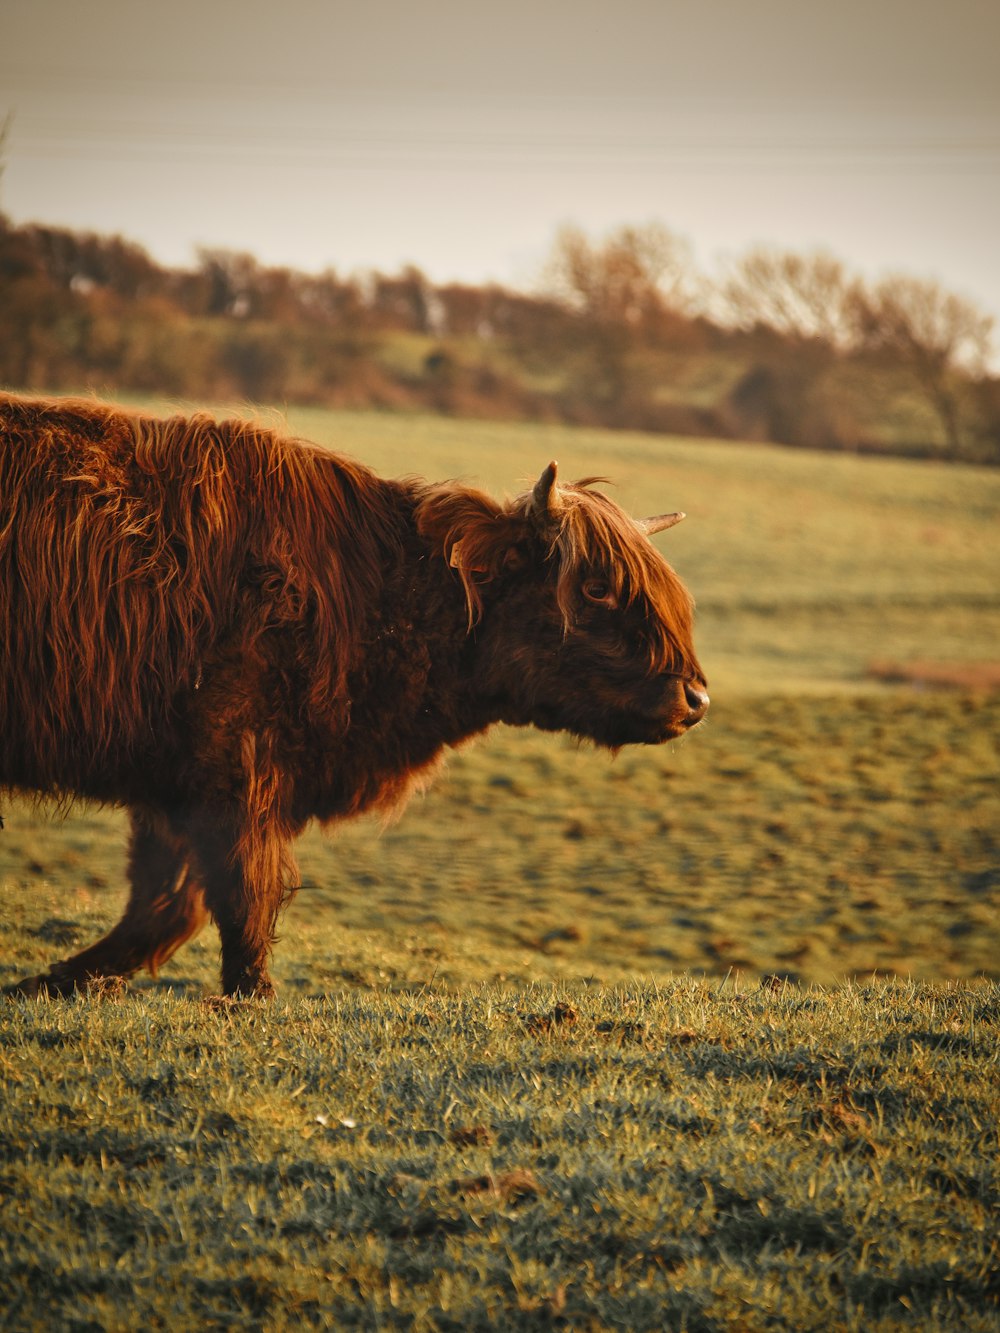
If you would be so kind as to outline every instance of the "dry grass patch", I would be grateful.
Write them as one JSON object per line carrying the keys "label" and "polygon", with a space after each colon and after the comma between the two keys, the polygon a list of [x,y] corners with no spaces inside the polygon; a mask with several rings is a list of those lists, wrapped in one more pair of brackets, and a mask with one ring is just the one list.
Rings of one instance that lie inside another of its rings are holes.
{"label": "dry grass patch", "polygon": [[1000,662],[949,663],[930,661],[896,662],[879,660],[871,663],[867,672],[871,678],[892,685],[904,684],[920,688],[953,689],[975,693],[1000,692]]}

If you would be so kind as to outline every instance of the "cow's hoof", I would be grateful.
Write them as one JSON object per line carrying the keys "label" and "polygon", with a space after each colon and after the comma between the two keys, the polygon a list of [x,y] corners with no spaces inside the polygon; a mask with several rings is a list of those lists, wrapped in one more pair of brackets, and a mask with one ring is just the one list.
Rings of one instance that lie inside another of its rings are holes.
{"label": "cow's hoof", "polygon": [[112,1001],[116,1001],[124,997],[128,988],[127,980],[119,976],[96,976],[87,978],[75,987],[76,991],[93,998]]}
{"label": "cow's hoof", "polygon": [[123,996],[127,988],[126,979],[116,976],[92,976],[81,979],[60,976],[56,971],[25,978],[4,988],[2,993],[11,998],[45,999],[71,997],[78,994],[97,999],[117,1000]]}

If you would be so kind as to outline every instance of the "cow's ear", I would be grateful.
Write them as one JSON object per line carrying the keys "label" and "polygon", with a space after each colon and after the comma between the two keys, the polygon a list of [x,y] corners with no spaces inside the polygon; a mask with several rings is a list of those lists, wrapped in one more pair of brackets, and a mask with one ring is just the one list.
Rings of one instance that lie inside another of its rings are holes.
{"label": "cow's ear", "polygon": [[514,517],[483,492],[470,488],[446,485],[431,488],[418,506],[416,517],[418,531],[457,573],[462,580],[469,608],[470,623],[478,619],[482,609],[481,587],[489,583],[505,571],[517,568],[524,558],[517,545],[523,534],[523,520]]}

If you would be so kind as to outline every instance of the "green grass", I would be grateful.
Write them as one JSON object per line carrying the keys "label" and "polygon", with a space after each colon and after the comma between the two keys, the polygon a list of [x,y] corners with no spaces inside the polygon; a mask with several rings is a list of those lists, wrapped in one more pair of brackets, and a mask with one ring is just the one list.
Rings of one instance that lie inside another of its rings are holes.
{"label": "green grass", "polygon": [[[466,476],[513,493],[557,456],[565,475],[609,474],[634,512],[686,508],[690,520],[658,540],[699,598],[698,642],[714,697],[709,723],[679,745],[605,755],[559,738],[503,729],[453,756],[440,782],[390,829],[365,821],[299,845],[303,888],[284,916],[274,964],[280,1000],[219,1013],[201,1001],[217,985],[218,941],[210,930],[122,1001],[0,1002],[0,1327],[7,1329],[260,1328],[995,1329],[1000,1321],[997,1026],[1000,1013],[1000,698],[994,693],[884,686],[869,673],[872,663],[965,665],[1000,662],[1000,473],[570,429],[294,411],[291,428],[359,455],[384,472]],[[117,812],[75,808],[64,821],[13,802],[0,837],[0,984],[83,946],[115,920],[123,898],[124,822]]]}
{"label": "green grass", "polygon": [[220,1013],[166,992],[106,1005],[83,1001],[14,1005],[0,1034],[6,1088],[0,1173],[5,1206],[0,1258],[8,1328],[633,1329],[995,1329],[1000,1289],[996,1120],[999,992],[880,985],[834,992],[721,988],[680,981],[587,990],[430,989],[396,996],[372,989]]}

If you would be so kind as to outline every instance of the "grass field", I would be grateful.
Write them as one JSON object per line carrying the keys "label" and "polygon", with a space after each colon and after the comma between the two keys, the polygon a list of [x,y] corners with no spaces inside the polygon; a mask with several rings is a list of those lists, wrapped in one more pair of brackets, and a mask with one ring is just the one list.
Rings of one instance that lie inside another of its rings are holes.
{"label": "grass field", "polygon": [[[679,745],[607,756],[558,738],[504,730],[454,756],[438,785],[389,830],[363,821],[332,839],[309,833],[300,846],[303,889],[285,915],[276,956],[277,1004],[221,1014],[200,1002],[217,983],[217,942],[209,931],[118,1005],[91,1000],[0,1004],[0,1328],[739,1328],[996,1328],[1000,1322],[997,1027],[1000,1016],[1000,694],[1000,472],[598,432],[368,415],[290,412],[291,429],[359,455],[383,472],[473,477],[495,491],[518,491],[554,456],[567,477],[605,474],[636,513],[683,507],[690,519],[658,540],[699,599],[698,645],[714,698],[709,723]],[[0,838],[0,984],[80,947],[116,918],[123,892],[123,821],[115,811],[75,810],[63,821],[13,802]]]}
{"label": "grass field", "polygon": [[85,1001],[13,1005],[0,1031],[5,1087],[0,1185],[4,1195],[0,1259],[7,1328],[100,1330],[217,1328],[693,1330],[750,1329],[996,1329],[1000,1283],[996,1117],[999,993],[881,985],[826,993],[766,988],[743,992],[680,981],[572,991],[431,988],[404,996],[364,987],[225,1015],[166,992],[108,1005]]}

